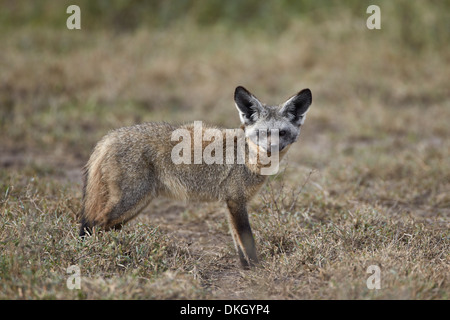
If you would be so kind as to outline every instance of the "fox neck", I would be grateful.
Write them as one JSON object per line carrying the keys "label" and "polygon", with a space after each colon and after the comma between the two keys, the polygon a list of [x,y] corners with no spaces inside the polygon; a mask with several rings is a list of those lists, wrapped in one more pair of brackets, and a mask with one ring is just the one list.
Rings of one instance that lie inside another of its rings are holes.
{"label": "fox neck", "polygon": [[245,141],[246,145],[245,152],[245,164],[250,171],[258,175],[270,175],[274,174],[278,172],[278,167],[279,163],[290,148],[290,145],[285,148],[280,152],[274,153],[269,152],[271,151],[266,151],[256,144],[250,139],[246,137]]}

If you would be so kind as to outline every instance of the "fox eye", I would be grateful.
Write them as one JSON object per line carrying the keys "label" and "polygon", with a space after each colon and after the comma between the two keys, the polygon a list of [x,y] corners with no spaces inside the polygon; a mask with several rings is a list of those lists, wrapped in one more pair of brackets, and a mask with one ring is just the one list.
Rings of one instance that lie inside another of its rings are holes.
{"label": "fox eye", "polygon": [[280,130],[279,132],[279,136],[285,136],[286,135],[286,131],[284,130]]}

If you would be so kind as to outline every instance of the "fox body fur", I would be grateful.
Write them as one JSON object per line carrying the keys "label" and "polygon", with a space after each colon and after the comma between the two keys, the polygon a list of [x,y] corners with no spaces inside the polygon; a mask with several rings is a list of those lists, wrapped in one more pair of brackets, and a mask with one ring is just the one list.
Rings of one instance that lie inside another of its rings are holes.
{"label": "fox body fur", "polygon": [[[80,236],[92,233],[94,228],[110,229],[119,227],[139,214],[154,198],[162,196],[178,199],[202,201],[222,201],[227,204],[229,211],[228,218],[231,232],[242,266],[247,267],[258,262],[255,245],[248,217],[246,206],[249,201],[258,191],[264,183],[267,176],[261,174],[261,170],[265,165],[259,161],[251,162],[247,156],[244,162],[230,161],[218,164],[194,163],[175,163],[172,159],[172,150],[179,143],[171,138],[175,130],[183,129],[193,137],[198,129],[192,124],[176,126],[166,123],[151,122],[113,130],[99,141],[84,169],[84,180],[82,206],[80,217]],[[239,140],[243,141],[245,156],[253,149],[266,151],[268,145],[281,158],[297,139],[307,111],[312,101],[311,92],[306,88],[280,106],[265,106],[244,87],[236,87],[234,98],[242,124],[241,129],[233,138],[235,142]],[[259,136],[259,132],[275,129],[279,136],[275,146],[271,139],[270,133]],[[202,126],[200,130],[204,132],[211,129],[218,131],[224,139],[228,137],[224,129],[214,127]],[[233,143],[234,155],[238,154],[238,144]],[[208,142],[202,141],[202,151],[208,146]],[[228,145],[224,140],[222,145],[225,153]],[[192,154],[196,151],[192,143]]]}

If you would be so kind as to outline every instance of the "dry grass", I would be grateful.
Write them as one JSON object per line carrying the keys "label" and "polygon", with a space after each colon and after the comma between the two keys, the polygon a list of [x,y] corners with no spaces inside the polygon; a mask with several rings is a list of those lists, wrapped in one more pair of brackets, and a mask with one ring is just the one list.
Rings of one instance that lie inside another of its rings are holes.
{"label": "dry grass", "polygon": [[[0,277],[1,299],[144,299],[214,298],[301,299],[449,299],[450,130],[449,51],[435,41],[416,33],[406,38],[408,27],[397,28],[402,21],[385,19],[381,31],[367,31],[364,20],[343,9],[320,20],[294,20],[277,36],[256,31],[237,32],[220,24],[204,28],[188,22],[162,29],[139,28],[127,33],[99,30],[68,31],[46,26],[16,28],[0,36],[0,116]],[[80,243],[75,216],[80,207],[81,187],[80,170],[97,140],[112,128],[145,121],[177,122],[199,120],[229,127],[238,126],[238,117],[232,102],[232,92],[238,84],[246,86],[263,101],[276,104],[306,86],[312,90],[314,101],[299,142],[292,148],[279,175],[272,177],[250,206],[250,217],[263,265],[247,272],[239,268],[225,218],[225,207],[219,204],[186,204],[160,199],[151,204],[146,213],[119,231],[101,233]],[[81,268],[82,290],[68,290],[66,268],[74,264]],[[366,267],[377,264],[381,269],[381,290],[368,290]],[[415,12],[423,11],[429,26],[442,20],[440,13],[425,6],[415,5]],[[396,11],[385,2],[387,13]],[[448,41],[448,32],[440,36]]]}

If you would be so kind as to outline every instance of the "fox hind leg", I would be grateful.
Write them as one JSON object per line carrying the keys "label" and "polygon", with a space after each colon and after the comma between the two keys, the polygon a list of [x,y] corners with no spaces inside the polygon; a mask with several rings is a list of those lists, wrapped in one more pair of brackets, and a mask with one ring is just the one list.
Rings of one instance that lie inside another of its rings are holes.
{"label": "fox hind leg", "polygon": [[[144,209],[154,197],[156,190],[155,188],[156,182],[151,175],[144,174],[138,179],[135,177],[123,177],[118,184],[116,179],[103,179],[104,185],[100,188],[93,190],[87,189],[82,209],[81,220],[80,236],[84,236],[87,233],[92,234],[93,228],[97,226],[105,230],[116,229],[120,229],[122,225],[134,218]],[[102,190],[107,190],[107,192],[102,192]]]}
{"label": "fox hind leg", "polygon": [[116,204],[108,214],[108,219],[104,227],[107,230],[112,229],[120,230],[123,225],[134,218],[142,212],[148,205],[152,199],[152,196],[147,196],[132,204],[127,206],[126,202],[122,201]]}
{"label": "fox hind leg", "polygon": [[98,226],[105,230],[115,229],[116,230],[120,230],[124,224],[131,220],[141,213],[148,205],[152,199],[152,196],[147,196],[142,199],[135,201],[137,202],[132,203],[124,201],[123,199],[114,205],[106,206],[111,208],[110,210],[106,209],[101,215],[101,216],[105,217],[101,222],[97,221],[93,221],[88,219],[83,215],[80,222],[81,223],[79,236],[84,237],[86,234],[91,235],[93,232],[94,227]]}

